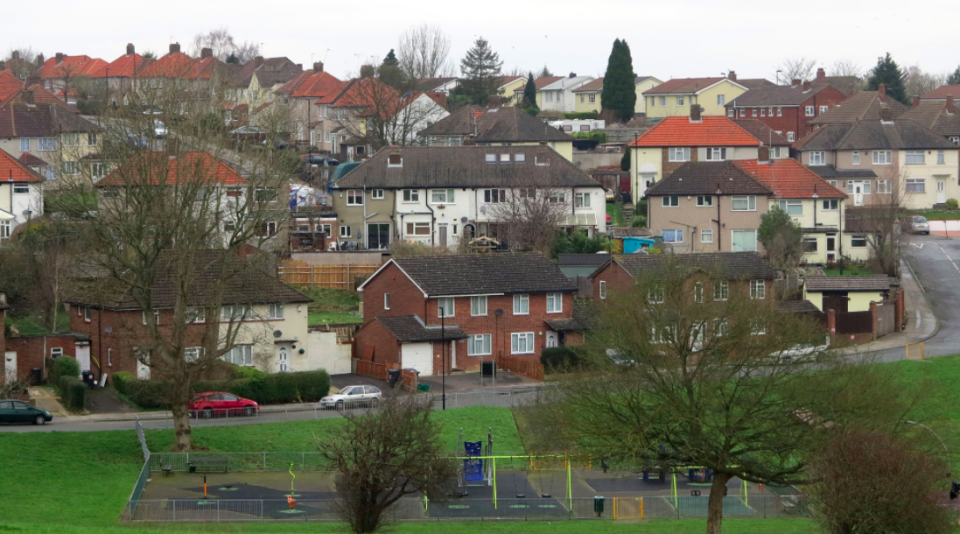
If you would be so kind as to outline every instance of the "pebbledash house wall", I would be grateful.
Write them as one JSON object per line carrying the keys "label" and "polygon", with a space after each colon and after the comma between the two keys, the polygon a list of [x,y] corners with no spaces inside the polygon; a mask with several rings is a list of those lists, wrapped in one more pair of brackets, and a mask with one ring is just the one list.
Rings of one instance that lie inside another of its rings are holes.
{"label": "pebbledash house wall", "polygon": [[[734,230],[750,230],[757,231],[763,216],[767,211],[773,199],[764,195],[732,195],[724,194],[719,197],[719,228],[717,223],[718,215],[717,206],[705,207],[697,207],[697,195],[678,195],[678,207],[662,207],[663,196],[650,196],[648,202],[648,226],[655,235],[662,235],[664,229],[683,230],[683,243],[668,243],[675,253],[702,252],[730,252]],[[756,196],[756,209],[749,211],[732,211],[732,196]],[[702,229],[713,229],[713,243],[700,243]],[[757,237],[756,250],[762,254],[763,249]],[[718,196],[712,195],[713,202],[718,202]]]}
{"label": "pebbledash house wall", "polygon": [[[471,316],[471,298],[467,296],[454,298],[454,316],[444,318],[444,325],[459,327],[466,335],[491,334],[491,354],[483,356],[467,356],[467,340],[456,340],[456,368],[468,371],[479,370],[481,360],[493,357],[511,356],[538,361],[551,331],[544,321],[550,319],[572,318],[574,292],[565,292],[562,297],[562,310],[558,313],[546,313],[547,293],[529,293],[529,315],[513,315],[513,295],[488,295],[486,316]],[[364,325],[357,336],[357,357],[367,359],[368,347],[372,346],[387,351],[384,341],[371,338],[382,335],[394,340],[393,336],[379,326],[368,328],[368,323],[379,317],[416,315],[428,326],[439,327],[442,321],[438,316],[438,298],[427,298],[395,263],[386,267],[363,288]],[[511,354],[511,333],[534,332],[534,352],[526,354]],[[434,374],[441,374],[439,342],[434,345]],[[384,293],[389,293],[390,309],[384,309]],[[503,310],[503,314],[497,318],[497,309]]]}

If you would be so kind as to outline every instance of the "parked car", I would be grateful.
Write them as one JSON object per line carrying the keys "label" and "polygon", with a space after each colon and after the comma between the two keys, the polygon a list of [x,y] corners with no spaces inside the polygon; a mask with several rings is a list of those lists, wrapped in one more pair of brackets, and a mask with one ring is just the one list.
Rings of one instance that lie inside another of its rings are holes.
{"label": "parked car", "polygon": [[154,121],[154,133],[157,138],[163,138],[168,135],[168,131],[166,125],[161,121]]}
{"label": "parked car", "polygon": [[189,406],[192,417],[210,418],[215,416],[238,415],[252,416],[260,410],[257,402],[225,392],[206,392],[195,395]]}
{"label": "parked car", "polygon": [[32,423],[36,425],[43,425],[47,422],[52,421],[53,417],[50,413],[20,400],[7,399],[5,400],[0,400],[0,423]]}
{"label": "parked car", "polygon": [[340,409],[372,406],[382,398],[382,393],[377,387],[371,386],[355,385],[357,386],[348,386],[344,388],[337,394],[324,397],[319,402],[321,408],[327,409],[332,408]]}
{"label": "parked car", "polygon": [[339,161],[331,157],[320,154],[305,154],[300,157],[301,165],[308,166],[314,165],[321,166],[335,166],[339,165]]}
{"label": "parked car", "polygon": [[928,221],[925,217],[921,216],[913,216],[912,221],[911,231],[912,233],[929,235],[930,231],[930,226]]}

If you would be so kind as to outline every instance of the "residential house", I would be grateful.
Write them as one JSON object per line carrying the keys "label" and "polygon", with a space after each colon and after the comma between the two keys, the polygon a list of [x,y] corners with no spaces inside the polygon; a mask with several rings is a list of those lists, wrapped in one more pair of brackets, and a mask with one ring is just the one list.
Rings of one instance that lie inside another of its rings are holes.
{"label": "residential house", "polygon": [[313,69],[295,77],[275,91],[275,102],[289,106],[293,127],[292,140],[299,145],[317,147],[321,152],[334,153],[338,145],[337,141],[343,141],[347,138],[347,133],[339,133],[337,138],[332,137],[335,130],[339,131],[340,126],[337,120],[343,120],[347,114],[345,109],[335,111],[332,106],[347,84],[325,72],[321,62],[316,62]]}
{"label": "residential house", "polygon": [[652,76],[635,76],[636,99],[634,115],[646,115],[647,109],[647,102],[643,93],[658,86],[664,82]]}
{"label": "residential house", "polygon": [[[960,186],[958,182],[958,166],[960,162],[960,148],[936,132],[912,120],[894,120],[891,116],[893,109],[883,108],[879,120],[862,119],[854,122],[824,125],[795,144],[802,163],[811,167],[832,165],[837,169],[870,170],[877,176],[876,180],[870,178],[841,180],[840,187],[845,187],[855,207],[886,201],[892,193],[902,194],[906,207],[913,209],[929,208],[938,204],[943,204],[950,198],[960,198]],[[869,92],[863,91],[848,100],[854,99]]]}
{"label": "residential house", "polygon": [[825,113],[847,98],[847,95],[827,83],[824,69],[820,68],[814,82],[793,80],[791,85],[780,86],[776,85],[754,88],[726,104],[727,117],[738,119],[757,119],[793,143],[808,131],[807,123],[812,119]]}
{"label": "residential house", "polygon": [[960,97],[960,85],[943,85],[935,89],[918,96],[920,101],[936,101],[945,102],[951,95],[955,98]]}
{"label": "residential house", "polygon": [[225,114],[225,121],[229,123],[245,123],[243,116],[248,115],[251,109],[255,109],[273,98],[272,90],[281,86],[303,72],[302,66],[295,64],[286,57],[264,58],[258,55],[238,69],[233,77],[226,82],[224,94]]}
{"label": "residential house", "polygon": [[461,146],[470,143],[485,146],[548,146],[569,161],[573,159],[573,138],[515,107],[491,108],[487,109],[476,106],[466,106],[451,115],[420,131],[429,146]]}
{"label": "residential house", "polygon": [[[809,133],[826,125],[849,124],[862,120],[880,120],[882,110],[888,110],[889,116],[893,119],[897,118],[909,109],[898,101],[886,95],[884,83],[880,85],[877,91],[860,91],[852,95],[831,109],[808,120],[806,133]],[[803,136],[798,133],[798,139]]]}
{"label": "residential house", "polygon": [[575,98],[575,112],[582,113],[592,112],[599,113],[602,109],[601,97],[604,78],[601,77],[583,85],[573,91]]}
{"label": "residential house", "polygon": [[362,293],[364,314],[363,325],[356,335],[356,353],[360,360],[396,367],[417,369],[422,377],[456,370],[479,371],[483,362],[495,362],[501,367],[510,366],[510,360],[538,362],[543,348],[578,342],[581,338],[561,331],[573,317],[575,286],[549,259],[538,253],[494,253],[470,255],[445,255],[429,257],[391,259],[357,289]]}
{"label": "residential house", "polygon": [[[83,118],[72,109],[65,109],[66,104],[37,103],[34,99],[36,89],[21,90],[14,101],[0,108],[0,149],[18,159],[22,157],[35,171],[42,172],[47,181],[45,188],[53,190],[58,189],[60,180],[75,180],[83,176],[96,177],[103,176],[106,170],[104,163],[96,159],[99,143],[99,127]],[[50,94],[39,86],[34,86],[39,90]]]}
{"label": "residential house", "polygon": [[520,89],[522,95],[522,90],[526,84],[527,78],[522,76],[501,76],[498,80],[498,87],[495,95],[491,95],[499,98],[500,105],[505,106],[512,106],[517,102],[515,99],[516,91]]}
{"label": "residential house", "polygon": [[747,87],[728,77],[715,77],[713,78],[691,78],[671,79],[643,92],[647,117],[654,118],[685,116],[689,113],[690,106],[696,104],[703,108],[703,116],[726,116],[726,104],[748,91]]}
{"label": "residential house", "polygon": [[[960,98],[960,86],[946,86],[950,92],[942,99],[925,99],[921,97],[915,102],[914,106],[899,117],[902,120],[912,120],[938,133],[955,145],[960,146],[960,115],[958,115],[953,92]],[[934,93],[930,91],[927,95]]]}
{"label": "residential house", "polygon": [[[161,91],[165,87],[169,89],[175,87],[183,91],[184,95],[193,95],[197,113],[210,111],[208,106],[213,102],[221,102],[226,91],[226,84],[235,74],[239,66],[225,63],[214,57],[212,48],[202,48],[200,57],[194,58],[181,52],[179,43],[170,44],[169,53],[138,69],[133,75],[136,80],[136,85],[141,93],[149,91]],[[190,103],[181,101],[181,111],[185,111]]]}
{"label": "residential house", "polygon": [[33,105],[34,104],[52,104],[73,113],[79,113],[76,107],[68,104],[41,85],[39,77],[29,77],[25,80],[20,80],[9,70],[0,70],[0,108],[12,103]]}
{"label": "residential house", "polygon": [[0,150],[0,241],[11,237],[13,230],[19,225],[27,222],[32,218],[42,216],[44,212],[43,207],[43,181],[42,177],[5,151]]}
{"label": "residential house", "polygon": [[45,88],[57,94],[63,93],[65,96],[76,88],[77,78],[89,78],[93,73],[107,65],[104,60],[83,55],[71,56],[58,52],[55,56],[48,59],[42,64],[39,74]]}
{"label": "residential house", "polygon": [[591,234],[605,232],[605,199],[603,189],[574,165],[546,146],[509,146],[421,147],[385,147],[332,185],[333,210],[339,216],[337,234],[341,244],[370,249],[388,248],[396,241],[443,247],[456,247],[461,241],[483,236],[498,238],[498,228],[511,208],[533,189],[540,195],[549,195],[549,203],[568,213],[560,226],[567,229],[584,228]]}
{"label": "residential house", "polygon": [[114,106],[120,103],[129,104],[128,94],[133,90],[133,80],[136,73],[154,61],[153,59],[146,59],[136,53],[134,44],[126,44],[126,53],[112,62],[101,65],[90,73],[90,78],[96,81],[100,81],[108,89],[110,100]]}
{"label": "residential house", "polygon": [[[616,255],[610,256],[607,262],[590,275],[593,286],[593,300],[601,302],[630,291],[634,287],[637,277],[657,271],[668,261],[675,261],[680,266],[690,269],[691,275],[690,283],[701,285],[694,293],[694,298],[724,300],[733,292],[749,292],[751,299],[771,304],[775,299],[774,281],[778,278],[778,271],[772,267],[755,252],[714,252],[679,256],[644,254]],[[715,278],[715,287],[702,288],[704,282],[695,280],[698,273]]]}
{"label": "residential house", "polygon": [[[536,95],[536,103],[538,108],[540,108],[542,100],[542,95],[540,91],[542,88],[555,82],[563,78],[562,76],[542,76],[535,79],[534,84],[537,92]],[[524,96],[524,92],[526,88],[526,81],[525,83],[514,90],[513,98],[514,102],[518,104],[522,103]]]}
{"label": "residential house", "polygon": [[769,155],[771,159],[784,159],[790,157],[790,150],[792,143],[785,137],[772,129],[762,122],[754,119],[734,119],[735,123],[763,143],[763,145],[769,147]]}
{"label": "residential house", "polygon": [[803,284],[803,292],[804,300],[811,302],[820,312],[825,312],[829,309],[833,309],[836,313],[870,311],[870,302],[880,302],[891,297],[890,277],[883,275],[871,275],[869,276],[805,276]]}
{"label": "residential house", "polygon": [[545,110],[554,110],[564,112],[575,112],[577,96],[574,91],[595,79],[591,76],[578,76],[573,72],[567,77],[565,77],[546,85],[542,89],[538,89],[538,101],[540,109]]}
{"label": "residential house", "polygon": [[434,78],[422,78],[418,80],[418,87],[421,91],[448,94],[458,86],[458,79],[455,77],[436,77]]}
{"label": "residential house", "polygon": [[[185,335],[187,359],[204,351],[202,337],[209,323],[219,323],[219,344],[221,349],[228,338],[232,338],[230,351],[221,358],[228,363],[273,372],[314,370],[308,340],[308,306],[313,300],[264,271],[225,251],[200,251],[195,254],[196,277],[187,292],[177,286],[179,282],[161,256],[157,277],[151,289],[153,310],[145,310],[131,295],[121,294],[78,293],[67,301],[72,331],[88,336],[98,374],[124,372],[136,373],[139,379],[151,379],[151,368],[141,361],[144,340],[151,337],[146,326],[146,314],[152,312],[158,322],[162,336],[171,335],[167,327],[173,324],[178,299],[185,298],[190,318]],[[83,367],[89,371],[89,361]]]}
{"label": "residential house", "polygon": [[677,168],[687,162],[709,161],[713,162],[740,159],[757,159],[758,149],[763,143],[733,121],[723,116],[702,116],[698,104],[690,104],[689,117],[667,117],[627,144],[631,152],[631,178],[634,197],[639,200],[651,185],[668,177]]}

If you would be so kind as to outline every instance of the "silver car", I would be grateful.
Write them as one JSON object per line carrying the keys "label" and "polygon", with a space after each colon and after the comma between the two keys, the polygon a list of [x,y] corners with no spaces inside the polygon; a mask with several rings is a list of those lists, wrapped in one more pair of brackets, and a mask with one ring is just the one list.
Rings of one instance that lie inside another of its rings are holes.
{"label": "silver car", "polygon": [[921,216],[913,216],[912,221],[911,231],[912,233],[929,235],[930,231],[930,226],[928,221],[925,217]]}
{"label": "silver car", "polygon": [[321,408],[327,409],[331,408],[344,409],[350,409],[362,407],[371,407],[382,398],[382,393],[378,388],[373,386],[356,385],[344,387],[338,394],[325,396],[319,402]]}

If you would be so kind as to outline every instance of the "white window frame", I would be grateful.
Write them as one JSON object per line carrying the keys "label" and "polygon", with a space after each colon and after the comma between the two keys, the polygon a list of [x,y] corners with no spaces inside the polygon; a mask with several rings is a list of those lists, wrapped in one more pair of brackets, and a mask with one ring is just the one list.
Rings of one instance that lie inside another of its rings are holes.
{"label": "white window frame", "polygon": [[676,99],[676,104],[679,108],[679,106],[684,106],[684,96],[677,96]]}
{"label": "white window frame", "polygon": [[440,189],[430,189],[430,204],[455,204],[455,196],[454,189],[450,188],[444,188]]}
{"label": "white window frame", "polygon": [[203,347],[196,346],[192,347],[184,347],[184,360],[189,363],[195,362],[199,360],[203,353],[202,348]]}
{"label": "white window frame", "polygon": [[[187,307],[186,312],[186,324],[195,323],[205,323],[205,309],[201,307]],[[145,314],[144,317],[145,320]]]}
{"label": "white window frame", "polygon": [[30,189],[29,185],[25,184],[18,184],[14,183],[12,187],[13,194],[30,194]]}
{"label": "white window frame", "polygon": [[38,151],[43,152],[50,152],[56,150],[56,140],[53,138],[39,138],[38,143]]}
{"label": "white window frame", "polygon": [[[437,315],[438,318],[450,318],[455,317],[455,305],[456,299],[453,297],[437,297],[437,304],[438,308]],[[441,307],[443,312],[441,315]]]}
{"label": "white window frame", "polygon": [[363,206],[364,201],[363,194],[363,190],[347,190],[347,199],[346,206]]}
{"label": "white window frame", "polygon": [[249,305],[223,305],[221,308],[221,322],[228,322],[236,320],[243,321],[249,320],[252,316],[252,311]]}
{"label": "white window frame", "polygon": [[797,200],[785,199],[783,200],[779,200],[779,208],[783,211],[787,212],[790,216],[803,216],[803,204],[802,200]]}
{"label": "white window frame", "polygon": [[937,155],[937,164],[940,165],[945,164],[945,151],[943,150],[938,150]]}
{"label": "white window frame", "polygon": [[704,303],[704,296],[705,292],[704,290],[704,286],[702,282],[696,282],[694,288],[694,303]]}
{"label": "white window frame", "polygon": [[[154,312],[155,319],[155,325],[160,327],[160,310],[155,308]],[[142,325],[145,326],[147,325],[146,312],[144,309],[141,313],[142,315]]]}
{"label": "white window frame", "polygon": [[668,150],[668,162],[686,162],[690,160],[690,147],[670,147]]}
{"label": "white window frame", "polygon": [[221,357],[221,360],[239,366],[246,367],[250,367],[254,366],[253,359],[253,344],[236,344],[228,352]]}
{"label": "white window frame", "polygon": [[343,225],[339,226],[339,237],[348,237],[348,238],[352,236],[351,226],[347,225]]}
{"label": "white window frame", "polygon": [[600,282],[599,280],[599,296],[601,300],[605,300],[607,296],[607,294],[606,281],[601,280]]}
{"label": "white window frame", "polygon": [[404,189],[402,193],[402,202],[407,203],[419,203],[419,189]]}
{"label": "white window frame", "polygon": [[[664,243],[683,243],[683,237],[684,229],[663,229],[662,234],[664,238]],[[672,237],[671,239],[667,239],[667,233],[670,232]]]}
{"label": "white window frame", "polygon": [[[855,248],[860,249],[867,247],[867,235],[851,235],[851,248]],[[854,240],[863,241],[861,245],[854,244]]]}
{"label": "white window frame", "polygon": [[795,140],[795,132],[791,131],[788,131],[787,134],[787,138],[788,142],[794,142]]}
{"label": "white window frame", "polygon": [[725,94],[718,94],[717,97],[717,105],[720,106],[724,106],[725,104]]}
{"label": "white window frame", "polygon": [[591,194],[588,192],[575,192],[575,208],[590,208],[590,200]]}
{"label": "white window frame", "polygon": [[830,106],[822,105],[820,106],[819,107],[819,113],[822,114],[827,112]]}
{"label": "white window frame", "polygon": [[563,313],[563,293],[546,293],[546,313],[550,314],[553,313]]}
{"label": "white window frame", "polygon": [[892,164],[892,152],[889,150],[873,150],[872,153],[872,163],[875,165],[888,165]]}
{"label": "white window frame", "polygon": [[662,304],[665,300],[665,288],[662,286],[655,286],[650,289],[648,289],[647,300],[649,304]]}
{"label": "white window frame", "polygon": [[729,282],[726,280],[718,280],[714,285],[714,301],[724,301],[728,300],[729,296]]}
{"label": "white window frame", "polygon": [[388,291],[384,293],[383,308],[385,310],[390,310],[390,298],[389,300],[390,295]]}
{"label": "white window frame", "polygon": [[[511,354],[530,354],[535,353],[534,338],[534,332],[516,332],[511,334]],[[521,348],[521,339],[523,342]]]}
{"label": "white window frame", "polygon": [[700,240],[701,244],[713,244],[714,242],[713,229],[701,229],[701,233]]}
{"label": "white window frame", "polygon": [[754,237],[754,242],[752,248],[748,251],[757,251],[757,233],[756,229],[735,229],[731,231],[731,243],[735,243],[734,235],[738,232],[752,232]]}
{"label": "white window frame", "polygon": [[860,152],[858,151],[853,151],[852,156],[852,164],[855,165],[860,165]]}
{"label": "white window frame", "polygon": [[808,164],[812,166],[821,166],[826,165],[825,151],[811,151],[808,155]]}
{"label": "white window frame", "polygon": [[907,150],[905,156],[905,165],[925,165],[925,150]]}
{"label": "white window frame", "polygon": [[757,335],[755,336],[765,335],[765,326],[762,319],[758,318],[753,318],[750,322],[751,335]]}
{"label": "white window frame", "polygon": [[63,161],[63,175],[76,175],[80,174],[79,165],[78,161]]}
{"label": "white window frame", "polygon": [[766,288],[764,280],[750,280],[750,300],[764,300],[765,296]]}
{"label": "white window frame", "polygon": [[808,117],[814,117],[815,115],[815,106],[809,105],[805,107],[805,116]]}
{"label": "white window frame", "polygon": [[374,200],[383,200],[385,197],[384,190],[382,189],[375,189],[371,190],[371,199]]}
{"label": "white window frame", "polygon": [[891,180],[877,180],[877,194],[889,194],[892,192],[891,185]]}
{"label": "white window frame", "polygon": [[[491,334],[472,334],[467,341],[467,356],[484,356],[492,354]],[[480,348],[479,352],[477,348],[478,344]]]}
{"label": "white window frame", "polygon": [[[741,212],[757,211],[756,199],[756,195],[736,195],[731,197],[731,211]],[[746,207],[737,208],[737,202],[746,202]]]}
{"label": "white window frame", "polygon": [[284,305],[281,303],[273,303],[269,304],[268,311],[268,315],[269,319],[274,320],[284,320]]}
{"label": "white window frame", "polygon": [[925,178],[905,178],[905,193],[914,194],[926,194],[925,185]]}
{"label": "white window frame", "polygon": [[79,133],[68,132],[61,134],[61,138],[62,146],[67,147],[78,147],[80,144],[80,137]]}
{"label": "white window frame", "polygon": [[482,316],[487,316],[488,312],[488,296],[471,296],[471,316],[477,317]]}
{"label": "white window frame", "polygon": [[501,203],[506,202],[506,189],[484,189],[484,203]]}
{"label": "white window frame", "polygon": [[30,150],[30,138],[21,138],[20,141],[20,151],[23,152],[29,152]]}
{"label": "white window frame", "polygon": [[697,195],[696,206],[698,207],[713,207],[713,196],[709,195]]}
{"label": "white window frame", "polygon": [[776,115],[777,117],[781,117],[782,115],[782,107],[777,107],[776,110]]}
{"label": "white window frame", "polygon": [[707,147],[706,150],[706,161],[725,161],[727,151],[725,147]]}
{"label": "white window frame", "polygon": [[515,294],[513,297],[513,315],[529,315],[530,311],[529,307],[530,295],[528,294]]}

